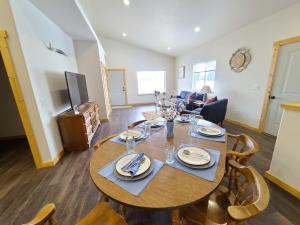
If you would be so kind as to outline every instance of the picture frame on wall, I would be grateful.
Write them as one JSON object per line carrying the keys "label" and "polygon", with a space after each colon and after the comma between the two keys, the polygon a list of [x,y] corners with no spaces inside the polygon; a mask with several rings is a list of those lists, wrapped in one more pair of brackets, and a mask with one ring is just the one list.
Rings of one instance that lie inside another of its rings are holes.
{"label": "picture frame on wall", "polygon": [[184,79],[185,77],[185,66],[180,66],[178,70],[178,78],[180,79]]}

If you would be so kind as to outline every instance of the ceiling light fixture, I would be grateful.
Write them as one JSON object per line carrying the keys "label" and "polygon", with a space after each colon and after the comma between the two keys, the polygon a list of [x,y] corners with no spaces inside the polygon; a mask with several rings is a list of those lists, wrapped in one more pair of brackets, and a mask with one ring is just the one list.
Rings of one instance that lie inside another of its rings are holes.
{"label": "ceiling light fixture", "polygon": [[171,47],[168,47],[167,50],[171,50]]}
{"label": "ceiling light fixture", "polygon": [[196,26],[194,29],[194,32],[199,32],[200,31],[200,27]]}
{"label": "ceiling light fixture", "polygon": [[127,35],[124,31],[122,34],[123,37],[127,37]]}
{"label": "ceiling light fixture", "polygon": [[124,5],[129,6],[130,5],[130,1],[128,0],[123,0]]}

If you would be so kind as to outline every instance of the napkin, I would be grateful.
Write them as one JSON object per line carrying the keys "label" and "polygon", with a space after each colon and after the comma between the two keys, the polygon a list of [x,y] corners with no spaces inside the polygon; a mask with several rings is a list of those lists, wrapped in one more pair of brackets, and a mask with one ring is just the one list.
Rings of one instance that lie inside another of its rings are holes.
{"label": "napkin", "polygon": [[[137,163],[138,164],[139,164],[138,162],[144,157],[144,153],[138,153],[137,155],[121,168],[124,172],[134,173],[134,175],[137,171],[137,170],[135,171]],[[131,168],[133,167],[135,168],[131,171]],[[137,169],[139,168],[138,166]]]}

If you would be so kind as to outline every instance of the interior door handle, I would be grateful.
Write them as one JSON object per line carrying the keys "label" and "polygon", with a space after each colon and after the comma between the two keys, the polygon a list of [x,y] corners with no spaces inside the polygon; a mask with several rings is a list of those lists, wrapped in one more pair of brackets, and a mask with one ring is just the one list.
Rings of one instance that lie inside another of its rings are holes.
{"label": "interior door handle", "polygon": [[270,94],[269,99],[275,99],[277,97],[273,96],[271,96]]}
{"label": "interior door handle", "polygon": [[122,91],[126,91],[125,86],[124,88],[123,86]]}

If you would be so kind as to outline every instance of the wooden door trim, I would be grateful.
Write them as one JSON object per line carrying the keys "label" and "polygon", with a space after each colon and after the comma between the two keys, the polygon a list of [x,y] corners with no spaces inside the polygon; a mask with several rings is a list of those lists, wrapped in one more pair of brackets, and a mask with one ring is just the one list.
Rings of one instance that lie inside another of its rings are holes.
{"label": "wooden door trim", "polygon": [[29,143],[30,148],[34,161],[36,167],[39,168],[45,167],[44,166],[41,160],[40,152],[38,147],[37,142],[32,129],[32,125],[27,111],[22,92],[19,83],[18,78],[17,80],[15,69],[13,65],[7,42],[7,35],[6,31],[0,28],[0,50],[4,64],[4,65],[12,91],[17,107],[21,120],[26,136]]}
{"label": "wooden door trim", "polygon": [[[127,86],[127,82],[128,82],[127,78],[127,74],[126,69],[122,68],[107,68],[106,70],[107,72],[112,71],[119,71],[123,72],[123,77],[125,89],[125,105],[128,105],[128,99]],[[109,75],[109,73],[106,74]]]}
{"label": "wooden door trim", "polygon": [[265,94],[263,106],[261,115],[259,123],[259,132],[263,132],[265,127],[266,118],[269,107],[269,101],[270,101],[269,97],[271,93],[273,85],[276,69],[277,64],[279,56],[280,47],[286,45],[298,42],[300,42],[300,36],[295,36],[297,37],[293,37],[275,42],[273,45],[274,49],[272,58],[272,62],[270,68],[270,69],[267,86]]}
{"label": "wooden door trim", "polygon": [[[110,101],[108,87],[107,76],[107,69],[106,65],[101,62],[100,63],[100,68],[101,74],[103,85],[104,98],[106,111],[106,115],[105,119],[109,120],[108,119],[110,116],[112,110]],[[104,119],[103,117],[102,119]]]}

